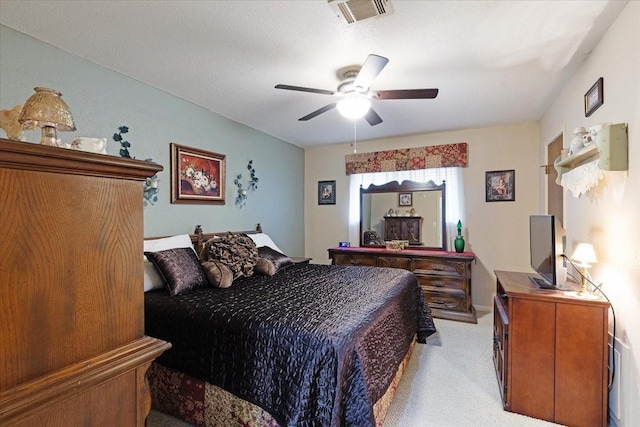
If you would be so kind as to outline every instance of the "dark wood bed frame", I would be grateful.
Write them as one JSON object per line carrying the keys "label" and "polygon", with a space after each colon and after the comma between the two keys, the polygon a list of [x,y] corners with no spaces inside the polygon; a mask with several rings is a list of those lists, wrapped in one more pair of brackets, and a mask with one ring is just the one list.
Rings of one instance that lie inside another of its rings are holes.
{"label": "dark wood bed frame", "polygon": [[[194,232],[195,233],[189,234],[190,239],[197,254],[200,256],[206,242],[211,239],[217,236],[223,236],[231,234],[241,233],[248,234],[255,234],[262,233],[262,229],[259,222],[254,230],[240,231],[212,232],[208,233],[204,233],[200,225],[196,225]],[[156,237],[150,237],[144,239],[146,240],[155,240],[165,238],[170,236],[158,236]]]}
{"label": "dark wood bed frame", "polygon": [[[175,400],[169,397],[172,393],[171,389],[163,389],[164,385],[155,377],[159,375],[174,375],[178,372],[161,366],[154,362],[150,374],[150,383],[152,395],[164,397],[164,403],[168,406],[163,406],[155,398],[153,408],[178,418],[184,419],[179,409],[186,401],[189,406],[205,407],[205,402],[201,400],[200,393],[191,394],[184,389],[181,396],[175,396]],[[389,410],[397,388],[416,344],[415,336],[391,383],[384,394],[374,405],[374,416],[377,426],[381,426]],[[193,233],[189,235],[195,249],[199,256],[207,241],[217,236],[223,236],[233,233],[258,234],[264,232],[259,222],[254,230],[217,232],[204,233],[200,225],[196,225]],[[235,396],[226,391],[216,387],[225,395],[224,401],[231,402],[235,405],[243,405],[252,414],[252,419],[259,420],[272,419],[270,415],[260,407]],[[181,380],[192,385],[196,384],[200,387],[212,386],[203,380],[179,372]],[[303,258],[291,257],[296,262],[309,262],[310,258]],[[189,418],[184,421],[202,425],[208,425],[205,420],[203,424]],[[154,240],[168,236],[147,238],[144,240]],[[251,427],[262,427],[256,425]],[[206,415],[202,414],[206,420]]]}

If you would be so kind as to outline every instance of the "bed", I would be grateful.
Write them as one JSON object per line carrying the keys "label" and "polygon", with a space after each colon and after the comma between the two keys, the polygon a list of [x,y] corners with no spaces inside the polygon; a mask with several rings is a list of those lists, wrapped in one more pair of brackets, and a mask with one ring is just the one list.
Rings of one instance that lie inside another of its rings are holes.
{"label": "bed", "polygon": [[[381,425],[415,342],[423,343],[436,329],[415,276],[406,270],[388,268],[297,264],[267,243],[257,251],[278,267],[270,274],[256,274],[235,278],[229,287],[204,286],[174,295],[163,286],[145,291],[145,334],[173,343],[171,348],[154,362],[148,373],[154,408],[198,426],[370,426]],[[189,238],[202,257],[204,235],[197,233]],[[167,251],[146,251],[150,258]],[[253,236],[256,247],[264,242]]]}

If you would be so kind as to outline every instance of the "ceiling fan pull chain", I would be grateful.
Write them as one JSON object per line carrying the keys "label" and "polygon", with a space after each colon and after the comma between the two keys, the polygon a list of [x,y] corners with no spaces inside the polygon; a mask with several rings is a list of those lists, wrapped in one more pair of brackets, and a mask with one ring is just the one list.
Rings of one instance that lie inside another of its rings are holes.
{"label": "ceiling fan pull chain", "polygon": [[356,120],[352,120],[353,128],[353,142],[351,145],[353,148],[353,153],[356,154],[357,152],[357,148],[356,129]]}

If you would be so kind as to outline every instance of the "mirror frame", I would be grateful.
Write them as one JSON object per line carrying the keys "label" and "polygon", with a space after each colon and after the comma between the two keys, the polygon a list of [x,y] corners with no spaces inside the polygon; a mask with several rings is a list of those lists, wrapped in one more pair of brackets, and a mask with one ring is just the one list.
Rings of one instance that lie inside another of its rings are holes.
{"label": "mirror frame", "polygon": [[411,250],[431,250],[446,251],[446,182],[443,180],[441,185],[437,185],[433,180],[426,182],[417,182],[409,180],[404,180],[403,182],[393,181],[380,185],[371,184],[367,189],[360,187],[360,204],[359,245],[362,247],[385,247],[381,245],[363,245],[363,194],[386,193],[408,192],[427,191],[442,191],[441,205],[442,217],[442,241],[440,247],[412,246]]}

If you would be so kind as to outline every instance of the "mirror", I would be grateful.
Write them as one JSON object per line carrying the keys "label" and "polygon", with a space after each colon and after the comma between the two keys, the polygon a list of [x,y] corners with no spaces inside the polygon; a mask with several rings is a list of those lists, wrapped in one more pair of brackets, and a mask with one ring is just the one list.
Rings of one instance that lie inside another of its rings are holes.
{"label": "mirror", "polygon": [[432,181],[424,183],[405,180],[401,184],[396,181],[377,186],[373,184],[366,189],[360,188],[360,246],[384,246],[386,241],[395,240],[404,240],[409,242],[409,246],[413,249],[446,250],[446,224],[445,211],[446,201],[445,182],[438,186]]}

